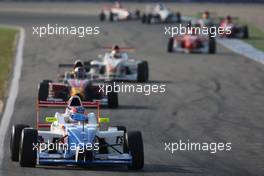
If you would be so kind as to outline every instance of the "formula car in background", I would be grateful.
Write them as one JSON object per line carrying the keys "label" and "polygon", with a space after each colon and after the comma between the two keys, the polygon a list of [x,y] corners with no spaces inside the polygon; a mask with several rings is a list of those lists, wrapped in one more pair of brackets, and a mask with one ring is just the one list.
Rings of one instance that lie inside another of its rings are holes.
{"label": "formula car in background", "polygon": [[128,81],[147,82],[149,77],[148,62],[146,61],[142,61],[131,59],[128,58],[128,54],[122,51],[126,50],[130,50],[132,48],[118,48],[120,47],[116,45],[112,47],[111,52],[107,52],[102,58],[102,61],[94,60],[90,61],[90,74],[98,77],[95,79],[102,79],[108,81]]}
{"label": "formula car in background", "polygon": [[106,93],[100,90],[100,85],[97,81],[93,79],[88,75],[86,70],[81,61],[78,61],[74,64],[60,64],[59,67],[71,67],[74,71],[67,71],[63,74],[59,76],[58,82],[54,82],[50,80],[44,80],[39,84],[38,91],[38,97],[39,101],[48,101],[52,102],[55,101],[59,102],[66,101],[72,96],[77,95],[84,101],[89,101],[93,102],[95,101],[99,101],[101,105],[106,106],[110,108],[118,108],[118,96],[117,92],[112,91],[106,94]]}
{"label": "formula car in background", "polygon": [[215,38],[211,37],[208,35],[201,35],[193,33],[191,34],[186,34],[173,37],[170,38],[168,42],[168,44],[167,51],[171,53],[171,52],[175,52],[194,53],[205,53],[214,54],[216,51],[216,45]]}
{"label": "formula car in background", "polygon": [[123,6],[120,2],[114,2],[116,3],[112,6],[108,7],[103,7],[99,16],[100,20],[100,21],[104,21],[108,19],[110,21],[130,20],[136,19],[140,19],[140,12],[141,11],[137,10],[134,12],[131,11],[124,7]]}
{"label": "formula car in background", "polygon": [[220,37],[225,38],[248,38],[249,36],[248,26],[243,26],[236,24],[233,22],[232,17],[228,16],[221,20],[219,27],[221,27],[225,29],[225,31],[224,33],[220,35]]}
{"label": "formula car in background", "polygon": [[[37,128],[35,129],[23,124],[13,125],[12,130],[10,144],[11,157],[12,161],[18,161],[22,167],[34,167],[38,165],[75,165],[83,167],[83,166],[98,165],[126,165],[131,170],[138,170],[144,168],[144,155],[142,135],[140,131],[127,131],[125,127],[121,126],[115,127],[110,127],[106,130],[100,129],[100,123],[104,122],[107,123],[109,119],[100,117],[98,102],[82,102],[78,96],[73,96],[68,100],[68,105],[55,102],[51,103],[38,104],[38,109],[43,108],[41,107],[67,106],[64,113],[56,112],[54,117],[46,117],[45,120],[50,123],[40,124],[39,116],[37,116]],[[84,107],[96,107],[97,110],[87,112]],[[48,128],[49,130],[42,131],[40,128]]]}
{"label": "formula car in background", "polygon": [[147,24],[164,23],[178,23],[182,21],[181,18],[181,14],[178,12],[174,13],[163,4],[157,4],[153,7],[148,6],[146,7],[146,11],[144,14],[143,13],[141,18],[143,24]]}
{"label": "formula car in background", "polygon": [[207,11],[205,11],[203,12],[198,14],[198,16],[201,16],[197,19],[193,19],[191,20],[189,25],[193,26],[202,27],[208,27],[208,28],[210,27],[217,26],[216,17],[215,19],[215,14],[211,12]]}

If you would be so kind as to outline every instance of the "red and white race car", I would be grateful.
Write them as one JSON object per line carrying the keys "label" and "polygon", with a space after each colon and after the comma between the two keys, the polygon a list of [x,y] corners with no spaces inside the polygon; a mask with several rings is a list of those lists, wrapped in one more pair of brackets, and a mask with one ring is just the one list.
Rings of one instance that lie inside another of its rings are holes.
{"label": "red and white race car", "polygon": [[106,21],[104,20],[109,19],[109,21],[116,21],[125,20],[140,19],[140,12],[139,10],[135,10],[134,12],[131,11],[127,8],[123,6],[120,2],[114,2],[116,3],[112,6],[103,7],[99,16],[101,22],[102,21]]}
{"label": "red and white race car", "polygon": [[214,54],[216,51],[216,45],[215,38],[210,37],[207,35],[187,34],[183,35],[180,35],[175,37],[171,37],[169,40],[168,45],[168,49],[167,47],[168,52],[175,52],[194,53],[207,53]]}
{"label": "red and white race car", "polygon": [[[59,102],[63,102],[68,100],[72,96],[78,96],[84,101],[95,102],[99,102],[101,106],[106,106],[110,108],[118,108],[118,96],[117,92],[111,91],[107,94],[105,91],[101,91],[100,87],[103,83],[98,82],[90,77],[90,76],[83,67],[77,67],[72,71],[66,71],[63,75],[59,75],[61,79],[56,82],[49,80],[44,80],[39,84],[38,93],[38,97],[39,101]],[[59,67],[71,67],[75,64],[60,64]]]}
{"label": "red and white race car", "polygon": [[249,36],[248,26],[241,26],[233,22],[232,17],[228,16],[222,20],[219,25],[219,27],[222,27],[225,31],[224,33],[220,35],[220,37],[225,38],[248,38]]}

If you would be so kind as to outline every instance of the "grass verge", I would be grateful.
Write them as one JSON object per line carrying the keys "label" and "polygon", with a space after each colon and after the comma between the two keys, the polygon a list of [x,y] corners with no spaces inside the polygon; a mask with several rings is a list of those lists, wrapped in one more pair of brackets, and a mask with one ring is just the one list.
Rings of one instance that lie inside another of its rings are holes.
{"label": "grass verge", "polygon": [[17,31],[14,29],[7,28],[3,27],[0,27],[0,100],[4,98],[6,86],[7,86],[8,77],[12,67],[13,59],[15,48],[15,42]]}
{"label": "grass verge", "polygon": [[243,25],[248,25],[249,34],[249,38],[247,39],[241,39],[244,41],[250,44],[256,48],[260,50],[264,51],[264,31],[263,31],[254,25],[249,23],[242,22],[238,22]]}

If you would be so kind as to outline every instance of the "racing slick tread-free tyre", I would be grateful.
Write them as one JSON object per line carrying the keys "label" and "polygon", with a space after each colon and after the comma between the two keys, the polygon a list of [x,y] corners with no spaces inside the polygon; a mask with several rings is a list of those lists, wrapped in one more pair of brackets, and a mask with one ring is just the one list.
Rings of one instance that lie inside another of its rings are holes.
{"label": "racing slick tread-free tyre", "polygon": [[99,16],[100,21],[104,21],[106,17],[104,13],[102,11]]}
{"label": "racing slick tread-free tyre", "polygon": [[137,69],[137,81],[140,82],[146,82],[148,81],[149,73],[148,67],[148,63],[147,61],[143,61],[139,63]]}
{"label": "racing slick tread-free tyre", "polygon": [[114,20],[114,15],[111,11],[109,17],[109,21],[113,22]]}
{"label": "racing slick tread-free tyre", "polygon": [[167,50],[169,53],[172,53],[173,51],[174,40],[172,36],[169,40]]}
{"label": "racing slick tread-free tyre", "polygon": [[132,156],[132,164],[128,166],[128,169],[133,170],[138,170],[143,168],[144,166],[144,155],[143,142],[141,132],[137,131],[132,131],[134,132],[128,132],[127,135],[126,142],[128,146],[128,148]]}
{"label": "racing slick tread-free tyre", "polygon": [[29,127],[28,125],[20,124],[16,124],[18,125],[14,125],[13,124],[11,133],[10,146],[11,160],[14,161],[19,161],[19,152],[20,142],[21,134],[23,129]]}
{"label": "racing slick tread-free tyre", "polygon": [[248,26],[243,26],[242,31],[243,29],[243,38],[247,39],[248,38],[249,38]]}
{"label": "racing slick tread-free tyre", "polygon": [[138,8],[135,12],[136,19],[140,19],[141,15],[140,9],[139,11]]}
{"label": "racing slick tread-free tyre", "polygon": [[181,13],[180,12],[176,12],[176,15],[175,13],[177,20],[177,21],[179,24],[182,20],[181,19]]}
{"label": "racing slick tread-free tyre", "polygon": [[118,93],[113,91],[107,94],[108,102],[108,108],[109,108],[113,109],[118,108],[119,105],[118,100]]}
{"label": "racing slick tread-free tyre", "polygon": [[41,101],[46,101],[49,93],[49,82],[43,81],[39,84],[38,95],[38,100]]}
{"label": "racing slick tread-free tyre", "polygon": [[21,135],[20,147],[19,158],[20,165],[23,167],[34,167],[36,166],[37,156],[37,150],[35,149],[33,144],[37,145],[38,139],[38,133],[36,129],[28,128],[24,128]]}
{"label": "racing slick tread-free tyre", "polygon": [[146,14],[143,14],[142,17],[141,21],[143,25],[144,24],[145,24],[147,20],[147,18]]}
{"label": "racing slick tread-free tyre", "polygon": [[208,53],[210,54],[214,54],[216,51],[216,43],[215,38],[209,37],[209,46]]}

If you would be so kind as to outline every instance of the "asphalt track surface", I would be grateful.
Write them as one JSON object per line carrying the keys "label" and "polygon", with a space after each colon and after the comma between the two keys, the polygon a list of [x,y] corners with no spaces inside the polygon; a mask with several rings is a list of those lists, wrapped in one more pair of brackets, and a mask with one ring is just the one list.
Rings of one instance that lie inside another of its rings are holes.
{"label": "asphalt track surface", "polygon": [[[181,175],[259,175],[263,175],[264,151],[263,139],[264,127],[264,107],[264,66],[242,56],[236,54],[218,45],[216,55],[203,54],[170,54],[166,53],[167,38],[163,34],[163,29],[162,25],[146,26],[138,22],[100,23],[96,16],[79,16],[43,14],[24,14],[0,13],[0,23],[19,25],[26,29],[26,39],[23,66],[19,92],[15,106],[15,110],[12,120],[13,124],[21,123],[35,125],[35,103],[38,83],[43,79],[53,79],[57,73],[57,64],[62,63],[70,63],[78,57],[84,60],[94,59],[103,52],[99,47],[116,43],[122,46],[130,46],[135,47],[136,51],[130,53],[130,57],[147,60],[149,63],[151,84],[167,84],[166,92],[162,94],[154,94],[147,96],[140,94],[119,94],[120,109],[114,110],[103,110],[102,114],[111,117],[111,125],[125,125],[130,130],[141,130],[144,138],[145,158],[145,166],[143,170],[138,172],[128,172],[125,167],[94,167],[87,169],[70,167],[32,168],[21,168],[18,163],[11,162],[9,152],[9,133],[5,139],[5,149],[4,162],[1,167],[0,174],[12,176],[21,175],[34,175],[57,176],[80,175]],[[101,35],[83,38],[56,36],[41,38],[32,35],[32,26],[51,24],[101,26]],[[177,142],[181,140],[185,141],[189,140],[195,142],[232,142],[232,150],[228,152],[218,151],[215,155],[208,152],[188,151],[179,151],[171,154],[164,150],[164,142]]]}

